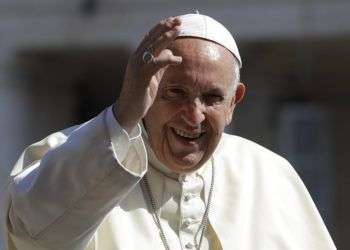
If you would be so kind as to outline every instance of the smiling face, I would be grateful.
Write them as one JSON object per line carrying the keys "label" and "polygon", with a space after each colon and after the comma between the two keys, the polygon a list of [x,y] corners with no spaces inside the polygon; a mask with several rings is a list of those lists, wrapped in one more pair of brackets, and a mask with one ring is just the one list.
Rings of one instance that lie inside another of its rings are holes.
{"label": "smiling face", "polygon": [[159,87],[156,99],[144,119],[145,125],[149,136],[150,144],[157,158],[175,173],[183,173],[192,171],[198,168],[209,159],[218,144],[225,127],[230,121],[236,102],[240,100],[244,92],[243,85],[239,84],[238,88],[233,94],[234,70],[234,57],[227,49],[215,43],[205,40],[193,38],[176,39],[171,48],[174,54],[182,56],[182,63],[177,66],[170,66],[165,72]]}

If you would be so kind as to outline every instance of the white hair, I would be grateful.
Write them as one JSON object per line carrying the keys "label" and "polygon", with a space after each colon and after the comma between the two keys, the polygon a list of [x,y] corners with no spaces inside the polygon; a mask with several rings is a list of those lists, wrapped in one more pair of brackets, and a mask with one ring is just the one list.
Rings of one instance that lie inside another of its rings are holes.
{"label": "white hair", "polygon": [[234,63],[233,61],[234,71],[234,75],[232,83],[232,90],[231,94],[233,95],[235,92],[240,81],[240,66],[239,62],[235,56],[234,58]]}

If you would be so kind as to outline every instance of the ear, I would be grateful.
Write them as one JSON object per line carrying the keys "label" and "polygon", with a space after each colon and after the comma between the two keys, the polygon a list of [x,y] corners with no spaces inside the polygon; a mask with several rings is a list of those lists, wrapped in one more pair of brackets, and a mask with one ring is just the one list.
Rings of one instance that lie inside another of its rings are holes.
{"label": "ear", "polygon": [[241,102],[245,94],[246,88],[244,84],[242,83],[238,83],[238,84],[235,91],[233,96],[232,97],[230,102],[229,111],[226,115],[226,126],[230,124],[231,122],[233,113],[236,106],[239,102]]}

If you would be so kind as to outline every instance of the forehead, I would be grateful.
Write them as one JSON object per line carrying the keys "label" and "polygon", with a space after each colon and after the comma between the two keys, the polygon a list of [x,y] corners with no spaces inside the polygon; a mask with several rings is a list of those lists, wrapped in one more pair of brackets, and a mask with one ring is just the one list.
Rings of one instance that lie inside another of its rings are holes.
{"label": "forehead", "polygon": [[179,37],[171,44],[170,48],[175,55],[182,56],[185,61],[197,57],[201,58],[205,61],[212,61],[223,62],[228,63],[233,65],[233,61],[234,62],[232,53],[222,46],[221,45],[211,41],[199,38],[185,37]]}
{"label": "forehead", "polygon": [[207,40],[196,38],[181,38],[174,41],[170,48],[174,55],[181,56],[183,60],[181,64],[176,66],[170,66],[163,76],[168,79],[186,79],[187,83],[208,84],[213,83],[218,84],[218,83],[226,85],[232,82],[234,75],[234,56],[226,48],[216,43]]}

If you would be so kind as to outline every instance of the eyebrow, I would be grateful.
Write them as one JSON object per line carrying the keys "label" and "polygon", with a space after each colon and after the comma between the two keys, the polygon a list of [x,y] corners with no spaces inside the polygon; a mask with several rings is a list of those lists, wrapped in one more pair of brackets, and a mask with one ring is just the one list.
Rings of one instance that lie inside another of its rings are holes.
{"label": "eyebrow", "polygon": [[[185,89],[186,91],[190,91],[192,89],[188,87],[188,84],[178,82],[176,83],[168,81],[164,84],[163,88],[172,87],[177,87]],[[221,88],[217,87],[212,88],[208,87],[210,88],[202,88],[202,90],[201,92],[205,94],[215,94],[225,96],[224,92]]]}
{"label": "eyebrow", "polygon": [[225,96],[224,92],[221,88],[215,87],[217,88],[207,89],[209,90],[204,90],[204,94],[212,94],[219,95],[224,97]]}

